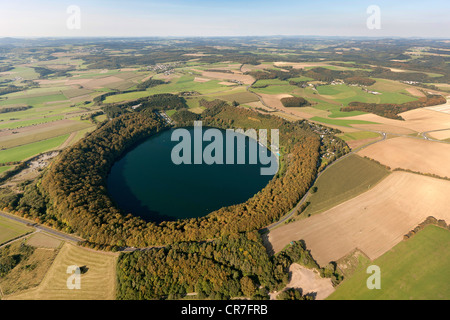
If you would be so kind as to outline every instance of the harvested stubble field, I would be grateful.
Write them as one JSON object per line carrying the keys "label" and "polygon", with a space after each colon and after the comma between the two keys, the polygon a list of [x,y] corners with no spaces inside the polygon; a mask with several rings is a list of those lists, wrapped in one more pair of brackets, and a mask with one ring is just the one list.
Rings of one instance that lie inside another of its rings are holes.
{"label": "harvested stubble field", "polygon": [[[35,248],[32,254],[28,257],[22,260],[4,277],[0,278],[1,295],[10,295],[25,290],[33,288],[39,285],[53,262],[59,250],[44,248]],[[19,248],[22,246],[23,240],[11,244],[9,248],[10,252],[17,254],[21,254]],[[6,297],[2,297],[3,300]]]}
{"label": "harvested stubble field", "polygon": [[322,213],[309,218],[288,224],[270,231],[268,239],[275,252],[279,252],[292,241],[303,239],[319,264],[323,266],[332,261],[336,261],[358,248],[372,260],[377,258],[388,251],[402,240],[404,235],[414,228],[429,216],[449,221],[450,217],[450,199],[447,194],[450,187],[450,181],[443,180],[404,172],[394,172],[371,190]]}
{"label": "harvested stubble field", "polygon": [[405,119],[405,121],[390,119],[372,114],[367,114],[344,118],[346,119],[370,121],[380,124],[357,124],[352,126],[363,129],[383,131],[400,134],[409,134],[415,132],[422,132],[450,128],[450,114],[435,111],[428,108],[419,108],[399,114]]}
{"label": "harvested stubble field", "polygon": [[450,158],[450,145],[438,142],[435,142],[419,139],[403,137],[395,137],[397,138],[388,139],[370,146],[358,152],[359,155],[371,158],[393,169],[397,168],[408,169],[416,172],[434,174],[443,177],[450,177],[450,167],[448,161]]}
{"label": "harvested stubble field", "polygon": [[[118,255],[98,252],[86,249],[65,243],[43,280],[38,287],[16,294],[6,297],[6,299],[17,300],[110,300],[115,299],[116,275],[116,262]],[[69,290],[67,287],[67,280],[70,275],[67,272],[67,268],[74,265],[87,268],[87,272],[81,275],[81,290]]]}

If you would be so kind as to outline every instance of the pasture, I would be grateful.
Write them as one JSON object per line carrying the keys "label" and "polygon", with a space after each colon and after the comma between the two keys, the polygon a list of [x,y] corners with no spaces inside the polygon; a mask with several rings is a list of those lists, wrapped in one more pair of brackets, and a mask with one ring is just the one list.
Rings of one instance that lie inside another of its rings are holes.
{"label": "pasture", "polygon": [[[317,90],[319,94],[327,98],[341,103],[347,105],[351,102],[355,101],[369,103],[392,103],[399,104],[403,103],[417,100],[418,99],[409,95],[405,92],[387,92],[389,91],[380,92],[376,95],[363,91],[360,87],[344,85],[332,85],[318,86]],[[370,87],[369,88],[370,91],[379,92]]]}
{"label": "pasture", "polygon": [[62,144],[69,137],[69,133],[64,135],[60,136],[37,142],[31,143],[29,144],[0,151],[0,163],[12,162],[16,161],[20,161],[24,160],[33,156],[56,148]]}
{"label": "pasture", "polygon": [[[441,228],[436,226],[430,225],[408,240],[401,242],[377,259],[372,262],[363,263],[350,278],[345,280],[327,299],[331,300],[447,300],[450,294],[450,275],[448,268],[450,261],[450,231]],[[380,267],[381,273],[381,290],[369,290],[366,285],[366,281],[369,276],[366,271],[367,266],[372,264]]]}
{"label": "pasture", "polygon": [[6,218],[2,217],[0,217],[0,245],[18,237],[19,237],[33,231],[34,229],[30,227],[28,227],[22,224]]}

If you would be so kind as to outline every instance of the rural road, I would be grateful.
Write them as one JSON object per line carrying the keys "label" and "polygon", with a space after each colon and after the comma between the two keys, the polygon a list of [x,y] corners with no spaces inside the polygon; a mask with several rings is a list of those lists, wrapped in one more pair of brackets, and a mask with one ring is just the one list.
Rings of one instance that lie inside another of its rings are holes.
{"label": "rural road", "polygon": [[428,131],[420,133],[425,140],[427,140],[437,142],[445,143],[450,144],[450,142],[434,139],[429,137],[428,134],[429,133],[433,132],[446,131],[450,130],[450,128],[444,128],[446,129],[441,129]]}
{"label": "rural road", "polygon": [[78,243],[76,242],[83,241],[84,239],[61,232],[52,229],[30,221],[24,219],[14,215],[5,213],[1,211],[0,212],[0,216],[17,222],[26,225],[34,227],[36,230],[48,233],[63,240]]}

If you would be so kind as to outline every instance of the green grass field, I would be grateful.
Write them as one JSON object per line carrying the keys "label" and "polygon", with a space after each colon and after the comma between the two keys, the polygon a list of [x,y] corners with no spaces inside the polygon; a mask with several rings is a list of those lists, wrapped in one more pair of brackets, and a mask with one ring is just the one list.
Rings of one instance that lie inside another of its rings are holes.
{"label": "green grass field", "polygon": [[317,192],[310,195],[306,201],[311,202],[302,215],[310,215],[319,213],[329,209],[341,203],[351,199],[375,186],[379,182],[389,174],[389,171],[382,166],[372,161],[353,154],[342,160],[326,170],[319,178],[315,184],[317,188]]}
{"label": "green grass field", "polygon": [[1,174],[3,173],[13,167],[11,166],[1,166],[0,169],[0,174]]}
{"label": "green grass field", "polygon": [[252,86],[256,88],[257,87],[267,85],[289,85],[289,81],[285,81],[278,79],[265,79],[263,80],[259,80]]}
{"label": "green grass field", "polygon": [[61,145],[69,137],[69,133],[64,135],[45,140],[13,148],[5,150],[0,150],[0,163],[3,163],[17,161],[21,161],[43,152],[53,149]]}
{"label": "green grass field", "polygon": [[347,105],[351,102],[355,101],[369,103],[392,103],[399,104],[403,103],[417,100],[417,98],[408,95],[401,92],[376,91],[376,87],[369,87],[371,91],[374,91],[382,93],[380,95],[376,95],[363,91],[360,87],[343,85],[327,85],[323,86],[317,86],[318,93],[341,103]]}
{"label": "green grass field", "polygon": [[337,136],[339,136],[342,140],[347,141],[361,140],[373,138],[381,137],[379,133],[368,131],[356,131],[358,132],[345,133]]}
{"label": "green grass field", "polygon": [[338,105],[327,102],[322,100],[318,98],[315,98],[307,97],[307,100],[313,103],[315,103],[312,107],[316,109],[321,110],[328,112],[329,112],[328,117],[329,118],[342,118],[360,115],[366,113],[359,111],[344,112],[340,111],[342,105]]}
{"label": "green grass field", "polygon": [[2,244],[6,242],[33,231],[33,229],[12,220],[1,217],[0,218],[0,244]]}
{"label": "green grass field", "polygon": [[[351,277],[343,282],[328,299],[333,300],[346,300],[350,299],[361,300],[417,300],[421,299],[440,300],[447,300],[450,295],[450,274],[449,270],[450,260],[450,231],[430,225],[411,238],[398,244],[392,249],[371,263],[361,265]],[[369,290],[365,284],[369,276],[366,271],[368,265],[376,265],[380,267],[381,273],[381,290]]]}
{"label": "green grass field", "polygon": [[229,86],[218,84],[223,81],[213,80],[205,82],[198,82],[194,81],[195,76],[189,75],[184,75],[179,78],[171,80],[170,83],[157,86],[149,89],[152,94],[161,93],[177,93],[185,91],[196,91],[202,94],[205,94],[222,91],[230,91],[233,87],[230,88]]}
{"label": "green grass field", "polygon": [[0,123],[0,130],[3,129],[13,129],[23,127],[40,124],[46,123],[58,120],[61,120],[65,117],[61,115],[59,116],[54,116],[43,118],[34,119],[21,121],[16,121],[8,123]]}
{"label": "green grass field", "polygon": [[297,86],[287,85],[269,85],[268,87],[264,88],[252,88],[252,92],[253,91],[257,93],[270,94],[290,94],[299,88]]}
{"label": "green grass field", "polygon": [[220,95],[214,95],[214,97],[223,100],[230,102],[236,101],[241,104],[242,104],[259,101],[259,99],[255,94],[245,91],[241,91],[243,92],[234,92],[230,94]]}
{"label": "green grass field", "polygon": [[334,119],[319,117],[314,117],[310,120],[320,122],[326,124],[340,126],[347,127],[351,127],[352,124],[375,124],[377,123],[367,121],[359,120],[352,120],[338,119]]}
{"label": "green grass field", "polygon": [[11,99],[0,101],[0,106],[11,105],[29,105],[37,107],[42,106],[47,102],[60,101],[65,101],[68,99],[62,94],[55,94],[51,95],[38,96],[34,97],[22,98]]}

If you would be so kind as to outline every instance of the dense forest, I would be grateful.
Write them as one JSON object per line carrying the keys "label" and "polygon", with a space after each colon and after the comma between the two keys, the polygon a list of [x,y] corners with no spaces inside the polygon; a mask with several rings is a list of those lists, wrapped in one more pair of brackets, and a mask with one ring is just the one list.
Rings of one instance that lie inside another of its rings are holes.
{"label": "dense forest", "polygon": [[75,232],[87,240],[85,244],[100,248],[111,249],[124,246],[144,247],[186,241],[213,239],[230,233],[250,231],[264,227],[278,219],[291,209],[308,190],[315,177],[319,160],[320,139],[313,131],[294,123],[290,123],[280,118],[260,114],[243,108],[219,105],[205,110],[201,118],[206,126],[214,126],[222,128],[280,128],[280,144],[284,154],[279,173],[266,187],[245,203],[223,208],[212,213],[205,217],[168,222],[158,224],[145,222],[141,219],[120,211],[108,196],[106,188],[106,177],[115,160],[131,147],[145,138],[165,128],[165,124],[152,110],[152,105],[139,111],[129,112],[101,125],[98,129],[69,149],[65,150],[49,168],[40,182],[27,186],[14,209],[18,214],[33,218],[37,221],[70,232]]}
{"label": "dense forest", "polygon": [[284,107],[290,108],[303,107],[310,105],[310,104],[308,101],[301,97],[285,97],[287,98],[282,98],[281,101]]}
{"label": "dense forest", "polygon": [[[297,241],[277,255],[269,257],[260,236],[257,232],[231,234],[212,241],[179,243],[162,248],[158,248],[121,254],[117,267],[118,281],[118,288],[117,297],[124,300],[133,299],[179,299],[190,293],[198,299],[227,299],[239,297],[246,297],[256,299],[269,299],[268,292],[278,291],[284,288],[288,281],[289,275],[288,270],[292,263],[298,263],[310,269],[315,269],[324,277],[329,277],[336,286],[342,279],[333,262],[323,268],[317,264],[302,241]],[[305,298],[297,294],[298,299]]]}

